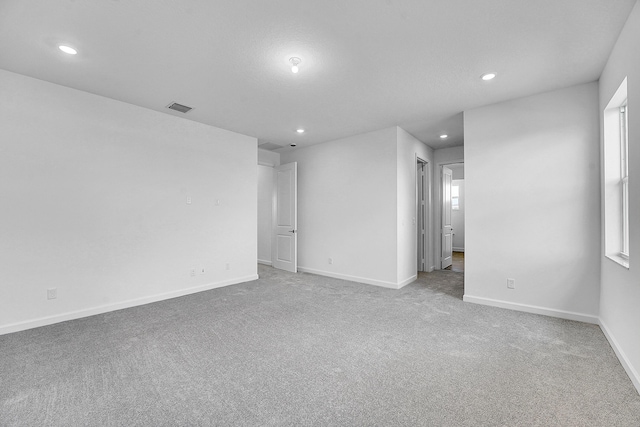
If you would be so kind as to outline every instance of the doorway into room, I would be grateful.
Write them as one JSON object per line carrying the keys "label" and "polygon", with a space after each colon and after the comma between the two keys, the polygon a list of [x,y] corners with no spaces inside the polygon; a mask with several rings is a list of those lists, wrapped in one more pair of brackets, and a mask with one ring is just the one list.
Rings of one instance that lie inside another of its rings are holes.
{"label": "doorway into room", "polygon": [[441,231],[441,268],[444,270],[464,272],[465,236],[465,231],[464,216],[465,208],[464,163],[454,163],[441,166]]}
{"label": "doorway into room", "polygon": [[417,272],[425,272],[430,270],[429,254],[428,247],[429,242],[428,225],[428,207],[429,193],[428,166],[427,162],[417,157],[416,160],[416,223],[417,237]]}
{"label": "doorway into room", "polygon": [[454,251],[453,253],[452,260],[452,264],[444,269],[444,270],[460,272],[464,272],[464,252],[458,252]]}

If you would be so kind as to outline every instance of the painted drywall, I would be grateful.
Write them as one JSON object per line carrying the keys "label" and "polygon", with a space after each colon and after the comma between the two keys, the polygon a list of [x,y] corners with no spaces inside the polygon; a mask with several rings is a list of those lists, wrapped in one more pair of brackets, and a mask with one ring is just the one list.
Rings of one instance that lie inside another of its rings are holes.
{"label": "painted drywall", "polygon": [[630,265],[628,269],[606,258],[603,249],[600,257],[601,273],[600,316],[601,324],[636,387],[640,392],[640,341],[639,337],[640,325],[640,231],[640,189],[638,177],[640,173],[640,57],[640,5],[638,2],[629,17],[627,23],[622,31],[600,78],[599,103],[600,121],[602,125],[602,112],[622,81],[627,77],[628,81],[629,129],[629,163]]}
{"label": "painted drywall", "polygon": [[[0,190],[2,205],[0,212],[0,281],[4,295],[0,299],[0,332],[8,332],[147,302],[256,278],[257,154],[256,139],[180,118],[0,70]],[[57,288],[57,299],[47,300],[47,288]]]}
{"label": "painted drywall", "polygon": [[463,162],[458,164],[452,164],[447,166],[452,170],[452,180],[460,180],[464,179],[464,166]]}
{"label": "painted drywall", "polygon": [[458,201],[459,210],[452,210],[453,245],[453,251],[464,252],[465,236],[465,225],[464,221],[465,203],[465,183],[464,179],[454,179],[452,182],[452,186],[457,186],[459,194]]}
{"label": "painted drywall", "polygon": [[258,241],[258,262],[264,264],[271,265],[272,260],[271,256],[272,214],[273,187],[274,173],[274,167],[258,165]]}
{"label": "painted drywall", "polygon": [[[298,162],[298,265],[300,270],[388,287],[397,287],[397,264],[396,147],[397,131],[395,127],[298,149],[281,155],[281,163]],[[334,261],[330,265],[329,257]]]}
{"label": "painted drywall", "polygon": [[258,165],[273,167],[280,165],[280,154],[276,152],[265,150],[258,148]]}
{"label": "painted drywall", "polygon": [[[458,146],[447,148],[434,150],[433,190],[434,203],[433,208],[433,215],[434,257],[435,269],[441,269],[441,251],[442,243],[440,238],[441,234],[442,198],[442,183],[441,166],[444,165],[463,165],[464,161],[464,146]],[[456,175],[457,179],[461,175]]]}
{"label": "painted drywall", "polygon": [[464,157],[464,146],[458,146],[454,147],[445,148],[434,150],[434,162],[439,165],[446,164],[450,164],[463,163]]}
{"label": "painted drywall", "polygon": [[[546,313],[581,320],[597,322],[600,287],[600,225],[598,115],[598,85],[594,82],[484,107],[465,112],[465,178],[466,192],[465,229],[465,300]],[[506,278],[515,278],[516,289],[507,289]]]}
{"label": "painted drywall", "polygon": [[[398,126],[397,131],[397,240],[398,253],[397,258],[398,273],[397,282],[400,286],[408,284],[417,277],[417,223],[416,162],[418,157],[427,162],[427,169],[431,170],[433,159],[433,150]],[[433,239],[428,235],[429,246],[427,257],[427,267],[433,266]],[[427,211],[431,213],[431,192],[429,191]],[[433,229],[430,224],[432,215],[428,215],[427,226],[429,230]],[[431,182],[431,175],[427,173]]]}
{"label": "painted drywall", "polygon": [[415,165],[417,156],[432,164],[434,151],[400,128],[393,127],[379,131],[315,145],[282,154],[281,163],[298,162],[298,256],[300,270],[397,289],[416,279],[416,196]]}
{"label": "painted drywall", "polygon": [[271,265],[272,260],[271,255],[272,223],[272,209],[274,177],[274,167],[280,166],[280,154],[275,152],[259,149],[258,150],[258,226],[258,235],[257,239],[258,249],[258,262],[264,264]]}

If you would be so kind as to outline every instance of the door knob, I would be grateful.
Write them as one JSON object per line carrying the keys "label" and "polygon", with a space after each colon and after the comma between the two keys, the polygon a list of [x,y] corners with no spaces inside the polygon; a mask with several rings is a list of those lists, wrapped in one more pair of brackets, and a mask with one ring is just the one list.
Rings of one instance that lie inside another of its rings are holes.
{"label": "door knob", "polygon": [[295,231],[297,230],[291,230],[288,232],[293,233],[297,232]]}

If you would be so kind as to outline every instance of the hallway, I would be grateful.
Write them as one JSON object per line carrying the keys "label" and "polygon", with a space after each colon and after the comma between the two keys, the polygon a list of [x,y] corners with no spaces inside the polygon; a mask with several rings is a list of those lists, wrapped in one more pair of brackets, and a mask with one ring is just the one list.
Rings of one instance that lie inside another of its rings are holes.
{"label": "hallway", "polygon": [[464,272],[464,252],[453,252],[452,265],[444,269],[445,270],[460,272]]}

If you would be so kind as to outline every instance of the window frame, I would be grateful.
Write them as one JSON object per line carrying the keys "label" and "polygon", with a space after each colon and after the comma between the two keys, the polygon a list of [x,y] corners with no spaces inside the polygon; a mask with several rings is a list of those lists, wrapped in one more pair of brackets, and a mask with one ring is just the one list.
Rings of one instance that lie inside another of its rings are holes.
{"label": "window frame", "polygon": [[629,269],[630,260],[629,245],[629,201],[628,138],[628,112],[627,77],[625,77],[605,108],[603,112],[603,156],[602,160],[603,168],[602,173],[604,245],[604,256],[625,268]]}
{"label": "window frame", "polygon": [[628,147],[628,103],[626,98],[620,107],[620,132],[621,156],[621,180],[620,178],[622,205],[621,209],[622,211],[622,244],[620,256],[627,260],[629,259],[629,193]]}

